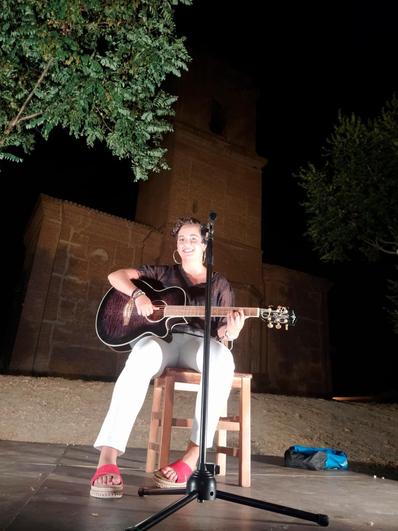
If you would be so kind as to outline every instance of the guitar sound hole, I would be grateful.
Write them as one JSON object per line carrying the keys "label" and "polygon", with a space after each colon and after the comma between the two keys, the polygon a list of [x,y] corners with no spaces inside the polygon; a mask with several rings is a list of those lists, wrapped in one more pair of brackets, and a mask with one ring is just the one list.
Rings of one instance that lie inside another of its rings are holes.
{"label": "guitar sound hole", "polygon": [[160,308],[154,311],[151,315],[147,317],[147,320],[151,322],[157,322],[161,321],[164,317],[164,311],[165,303],[162,301],[152,301],[153,305],[156,306],[160,306]]}

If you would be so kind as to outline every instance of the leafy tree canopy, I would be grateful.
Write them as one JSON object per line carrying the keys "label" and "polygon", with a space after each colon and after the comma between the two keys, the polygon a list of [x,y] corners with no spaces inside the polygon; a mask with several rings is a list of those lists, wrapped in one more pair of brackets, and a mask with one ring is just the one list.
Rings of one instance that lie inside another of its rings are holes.
{"label": "leafy tree canopy", "polygon": [[343,261],[364,256],[368,259],[376,259],[380,251],[398,256],[398,99],[394,97],[375,119],[364,122],[360,117],[353,115],[349,117],[340,114],[338,122],[324,150],[324,163],[316,168],[312,163],[305,168],[301,168],[296,176],[306,193],[304,207],[308,215],[308,233],[321,257],[325,261]]}
{"label": "leafy tree canopy", "polygon": [[76,137],[85,137],[88,145],[93,146],[96,141],[104,142],[116,157],[130,160],[136,179],[146,179],[149,172],[167,168],[164,156],[166,150],[160,145],[164,134],[172,130],[170,119],[176,98],[160,88],[169,74],[179,76],[182,70],[186,69],[189,58],[183,39],[176,37],[173,10],[178,3],[191,4],[190,0],[4,0],[0,17],[0,158],[19,162],[23,154],[31,151],[34,145],[35,132],[39,132],[47,139],[53,128],[60,126]]}
{"label": "leafy tree canopy", "polygon": [[[337,124],[324,149],[324,162],[317,167],[310,163],[306,168],[301,168],[296,176],[306,195],[304,207],[308,216],[308,234],[311,239],[322,260],[333,262],[363,259],[376,260],[383,257],[398,258],[398,99],[394,96],[376,118],[366,121],[355,115],[347,116],[340,114]],[[398,333],[398,282],[390,280],[390,300],[395,308],[392,313],[396,333]]]}

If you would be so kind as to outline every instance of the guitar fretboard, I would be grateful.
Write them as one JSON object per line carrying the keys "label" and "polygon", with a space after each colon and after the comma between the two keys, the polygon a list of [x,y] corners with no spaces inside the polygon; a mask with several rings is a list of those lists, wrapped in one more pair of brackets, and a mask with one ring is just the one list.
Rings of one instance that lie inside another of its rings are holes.
{"label": "guitar fretboard", "polygon": [[[172,305],[167,305],[164,310],[164,317],[205,317],[205,306],[194,306]],[[260,317],[260,308],[247,308],[225,307],[211,307],[211,313],[212,317],[225,317],[229,312],[237,310],[242,309],[246,317]]]}

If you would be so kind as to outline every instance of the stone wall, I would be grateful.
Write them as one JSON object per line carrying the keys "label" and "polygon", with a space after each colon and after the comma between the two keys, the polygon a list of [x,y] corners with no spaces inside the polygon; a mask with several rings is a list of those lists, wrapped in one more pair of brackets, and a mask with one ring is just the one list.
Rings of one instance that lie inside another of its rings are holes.
{"label": "stone wall", "polygon": [[[109,272],[121,267],[160,262],[164,237],[157,229],[109,215],[78,205],[41,195],[25,237],[26,249],[26,294],[11,361],[10,370],[17,373],[115,379],[124,364],[126,355],[115,352],[103,345],[96,335],[94,326],[97,307],[109,287],[107,276]],[[262,290],[258,290],[250,280],[250,271],[245,282],[233,280],[237,306],[258,307],[285,305],[295,310],[298,318],[297,326],[286,331],[270,329],[258,318],[248,319],[240,338],[236,341],[233,349],[237,370],[254,373],[253,389],[257,391],[279,392],[309,395],[327,395],[330,390],[330,369],[328,359],[327,303],[328,281],[281,267],[264,264],[262,268]],[[229,262],[225,260],[224,265],[216,268],[227,275]]]}
{"label": "stone wall", "polygon": [[307,274],[278,266],[264,264],[263,268],[264,280],[264,300],[269,304],[287,306],[294,311],[297,317],[296,325],[287,331],[269,330],[264,326],[262,339],[261,370],[259,376],[259,386],[275,393],[282,389],[287,393],[323,396],[331,392],[331,372],[329,356],[329,342],[327,298],[331,284],[327,280]]}
{"label": "stone wall", "polygon": [[32,374],[43,374],[94,377],[112,379],[117,375],[124,360],[124,356],[111,350],[100,342],[95,331],[95,317],[98,306],[109,286],[107,275],[115,269],[145,262],[154,262],[159,254],[161,235],[151,227],[129,221],[68,202],[41,195],[26,234],[25,241],[27,251],[25,264],[26,292],[10,366],[11,371]]}

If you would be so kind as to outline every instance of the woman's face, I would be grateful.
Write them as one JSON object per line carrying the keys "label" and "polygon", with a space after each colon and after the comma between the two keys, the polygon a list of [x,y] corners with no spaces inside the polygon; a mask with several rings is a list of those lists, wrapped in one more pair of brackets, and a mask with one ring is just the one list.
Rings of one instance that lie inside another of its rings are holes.
{"label": "woman's face", "polygon": [[203,253],[206,247],[206,246],[202,241],[201,229],[199,224],[188,224],[182,226],[177,235],[177,249],[183,263],[195,261],[202,263]]}

